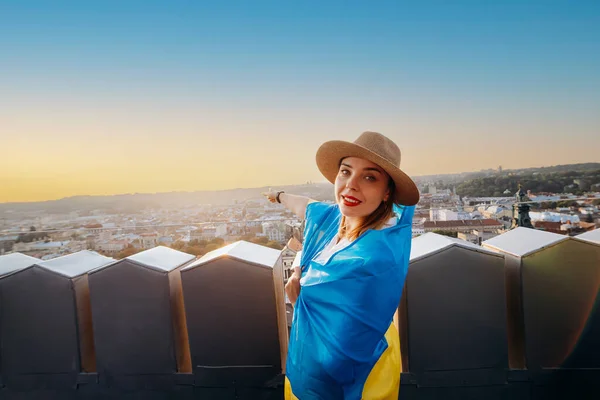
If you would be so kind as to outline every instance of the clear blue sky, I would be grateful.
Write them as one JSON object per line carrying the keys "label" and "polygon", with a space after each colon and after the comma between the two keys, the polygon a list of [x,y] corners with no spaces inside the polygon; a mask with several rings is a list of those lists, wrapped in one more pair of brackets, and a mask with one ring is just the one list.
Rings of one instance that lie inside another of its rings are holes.
{"label": "clear blue sky", "polygon": [[[326,1],[54,1],[0,0],[0,142],[15,148],[0,166],[2,172],[28,149],[40,160],[39,166],[55,165],[56,184],[61,194],[218,188],[289,183],[320,179],[314,165],[314,153],[321,142],[330,139],[352,140],[365,129],[378,130],[396,140],[403,151],[405,168],[412,175],[480,169],[502,164],[505,168],[600,160],[600,1],[352,1],[340,2]],[[234,178],[243,164],[228,165],[217,178],[196,178],[195,187],[183,177],[172,178],[183,166],[175,160],[197,156],[210,148],[214,154],[207,165],[185,161],[183,170],[209,168],[228,156],[257,168]],[[168,156],[159,168],[140,159],[117,186],[113,164],[91,161],[101,157],[131,155],[133,149],[144,158]],[[0,177],[14,194],[0,201],[61,196],[23,187],[24,168]],[[82,163],[93,163],[84,172],[98,180],[80,179],[81,185],[71,186]],[[263,143],[271,143],[275,149],[295,148],[296,160],[291,166],[286,151],[268,152]],[[533,150],[529,153],[514,147],[513,140],[526,135]],[[145,180],[149,172],[155,176],[161,171],[166,174],[161,179]],[[27,184],[34,185],[45,177],[33,174]]]}

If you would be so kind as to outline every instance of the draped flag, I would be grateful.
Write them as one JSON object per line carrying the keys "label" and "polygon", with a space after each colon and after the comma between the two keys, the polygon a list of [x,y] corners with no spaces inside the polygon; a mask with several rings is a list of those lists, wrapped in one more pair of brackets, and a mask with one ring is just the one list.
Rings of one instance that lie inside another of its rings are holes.
{"label": "draped flag", "polygon": [[286,368],[286,399],[323,400],[397,399],[401,371],[398,334],[392,321],[400,300],[409,262],[414,206],[394,206],[397,225],[381,230],[369,230],[344,248],[334,253],[324,265],[311,260],[337,235],[341,216],[338,205],[314,202],[307,205],[303,249],[301,258],[302,272],[300,294],[295,305]]}

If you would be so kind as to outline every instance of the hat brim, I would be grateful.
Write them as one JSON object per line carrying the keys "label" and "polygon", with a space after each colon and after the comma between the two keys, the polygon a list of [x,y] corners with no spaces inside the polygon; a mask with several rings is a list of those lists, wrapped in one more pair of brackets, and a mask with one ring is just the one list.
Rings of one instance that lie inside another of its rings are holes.
{"label": "hat brim", "polygon": [[396,189],[396,203],[402,205],[411,206],[418,203],[420,196],[417,186],[411,178],[395,165],[368,149],[354,143],[343,141],[335,140],[323,143],[319,148],[316,155],[316,162],[320,171],[329,182],[334,183],[338,174],[340,162],[342,158],[351,157],[359,157],[370,161],[383,168],[395,183]]}

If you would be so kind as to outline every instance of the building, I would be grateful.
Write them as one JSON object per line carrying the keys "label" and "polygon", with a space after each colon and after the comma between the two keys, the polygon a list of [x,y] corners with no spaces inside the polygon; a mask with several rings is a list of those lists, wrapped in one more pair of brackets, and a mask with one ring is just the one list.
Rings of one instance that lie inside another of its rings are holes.
{"label": "building", "polygon": [[509,197],[463,197],[463,204],[466,206],[472,206],[481,204],[492,205],[497,204],[512,205],[515,201],[514,195]]}
{"label": "building", "polygon": [[59,255],[68,252],[70,241],[57,241],[51,242],[37,241],[39,242],[23,243],[14,243],[13,251],[22,253],[34,257],[41,258],[47,255],[54,254]]}
{"label": "building", "polygon": [[529,214],[532,221],[543,221],[558,222],[576,224],[580,223],[580,219],[578,215],[564,214],[553,212],[544,211],[542,212],[530,212]]}
{"label": "building", "polygon": [[297,254],[302,248],[302,243],[293,236],[288,242],[282,251],[281,254],[284,270],[284,279],[287,280],[291,274],[292,266]]}
{"label": "building", "polygon": [[170,236],[163,236],[159,237],[159,244],[169,245],[173,243],[174,241],[172,237]]}
{"label": "building", "polygon": [[96,248],[97,250],[110,255],[115,255],[125,249],[130,243],[126,240],[123,239],[119,240],[110,240],[105,242],[101,242],[97,243]]}
{"label": "building", "polygon": [[421,235],[425,233],[423,226],[417,226],[413,225],[412,228],[412,236],[413,238]]}
{"label": "building", "polygon": [[143,233],[139,234],[142,248],[146,249],[150,249],[155,247],[158,246],[159,242],[159,237],[158,233],[155,232],[151,233]]}
{"label": "building", "polygon": [[498,235],[498,232],[484,231],[482,230],[474,229],[469,232],[458,232],[457,238],[470,242],[474,244],[481,245],[483,241],[490,239]]}
{"label": "building", "polygon": [[481,213],[484,218],[490,219],[511,218],[513,215],[513,211],[508,208],[504,207],[500,205],[493,205],[488,207],[483,206],[478,208],[479,212]]}
{"label": "building", "polygon": [[93,234],[97,234],[101,233],[103,229],[103,225],[101,224],[88,224],[83,227],[86,231],[88,233]]}
{"label": "building", "polygon": [[0,239],[0,255],[7,253],[12,251],[15,244],[18,238],[18,235],[9,235],[7,236],[1,236]]}
{"label": "building", "polygon": [[470,232],[474,229],[482,231],[491,232],[504,229],[504,226],[502,222],[494,219],[479,219],[475,220],[464,220],[442,221],[426,221],[423,227],[425,232],[443,231],[456,232]]}
{"label": "building", "polygon": [[211,240],[217,238],[223,237],[227,235],[227,224],[215,224],[213,225],[209,225],[205,226],[198,230],[190,232],[190,236],[191,240]]}
{"label": "building", "polygon": [[463,211],[459,211],[461,210],[456,211],[448,209],[430,209],[430,221],[441,221],[462,220],[466,220],[473,219],[470,213]]}
{"label": "building", "polygon": [[286,232],[285,225],[279,222],[266,222],[262,224],[263,234],[271,241],[284,242],[286,239]]}
{"label": "building", "polygon": [[286,221],[285,225],[286,237],[295,237],[300,243],[303,239],[303,233],[304,225],[302,222],[298,221]]}

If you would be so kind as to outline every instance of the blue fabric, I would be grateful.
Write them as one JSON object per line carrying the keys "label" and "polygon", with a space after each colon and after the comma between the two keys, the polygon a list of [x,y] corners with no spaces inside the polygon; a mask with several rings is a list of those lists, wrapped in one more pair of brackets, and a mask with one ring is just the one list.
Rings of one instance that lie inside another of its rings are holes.
{"label": "blue fabric", "polygon": [[337,251],[324,266],[312,260],[337,233],[341,217],[338,205],[313,202],[307,206],[302,259],[301,291],[295,305],[288,352],[286,371],[294,395],[302,400],[317,399],[327,400],[344,399],[361,399],[362,390],[369,373],[387,346],[384,335],[391,323],[399,303],[408,268],[412,231],[413,207],[398,206],[393,209],[399,219],[395,226],[380,230],[369,230],[344,249]]}

